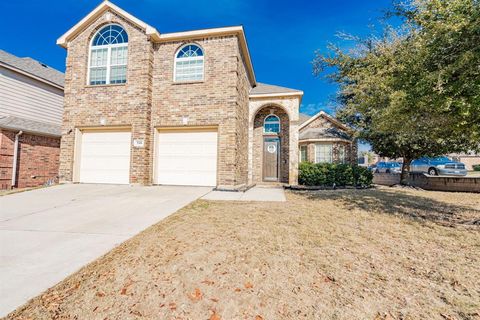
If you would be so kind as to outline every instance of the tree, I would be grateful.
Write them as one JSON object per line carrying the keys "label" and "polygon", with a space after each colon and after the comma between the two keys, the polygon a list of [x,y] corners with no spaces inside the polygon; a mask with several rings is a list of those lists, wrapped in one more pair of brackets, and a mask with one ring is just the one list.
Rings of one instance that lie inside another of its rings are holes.
{"label": "tree", "polygon": [[326,73],[331,80],[339,84],[337,116],[358,130],[356,136],[369,142],[375,152],[382,156],[393,158],[404,157],[401,181],[406,184],[411,160],[423,156],[435,156],[448,153],[478,150],[480,138],[480,8],[478,0],[414,0],[407,3],[396,3],[392,14],[402,18],[403,24],[397,28],[386,26],[381,37],[371,36],[365,38],[347,37],[355,43],[353,49],[342,50],[337,46],[330,46],[330,53],[326,55],[317,52],[314,62],[314,73],[318,75]]}

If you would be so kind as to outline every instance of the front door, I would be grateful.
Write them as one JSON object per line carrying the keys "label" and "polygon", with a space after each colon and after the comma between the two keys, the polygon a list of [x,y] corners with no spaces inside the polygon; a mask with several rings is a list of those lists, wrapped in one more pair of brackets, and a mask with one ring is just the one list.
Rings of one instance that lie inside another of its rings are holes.
{"label": "front door", "polygon": [[263,163],[263,181],[279,181],[279,161],[280,147],[279,138],[274,137],[272,138],[264,138]]}

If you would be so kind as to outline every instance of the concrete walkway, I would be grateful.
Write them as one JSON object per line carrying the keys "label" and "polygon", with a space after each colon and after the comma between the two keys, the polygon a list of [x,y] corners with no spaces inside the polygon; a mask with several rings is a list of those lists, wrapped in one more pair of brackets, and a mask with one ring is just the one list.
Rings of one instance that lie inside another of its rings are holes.
{"label": "concrete walkway", "polygon": [[261,187],[257,186],[248,190],[245,192],[214,191],[212,191],[201,198],[207,200],[215,200],[238,201],[267,201],[282,202],[286,201],[284,190],[282,187]]}
{"label": "concrete walkway", "polygon": [[129,238],[173,213],[184,206],[209,192],[212,188],[198,187],[169,187],[165,186],[149,187],[110,185],[80,185],[63,185],[3,196],[0,197],[0,318],[76,271],[86,264],[94,260]]}

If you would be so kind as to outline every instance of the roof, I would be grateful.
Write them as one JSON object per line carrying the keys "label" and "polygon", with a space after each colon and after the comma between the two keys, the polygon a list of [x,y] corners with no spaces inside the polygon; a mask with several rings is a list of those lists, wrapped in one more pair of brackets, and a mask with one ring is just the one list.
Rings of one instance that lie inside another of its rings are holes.
{"label": "roof", "polygon": [[264,96],[283,96],[287,95],[302,96],[304,91],[284,87],[273,85],[262,83],[257,83],[257,85],[250,90],[250,96],[253,97],[257,96],[261,97]]}
{"label": "roof", "polygon": [[312,117],[308,115],[303,113],[299,113],[299,124],[302,124],[309,120]]}
{"label": "roof", "polygon": [[301,129],[305,127],[316,119],[320,117],[323,117],[341,128],[348,131],[352,130],[351,128],[344,124],[340,121],[334,117],[323,111],[320,111],[315,115],[311,117],[311,118],[304,122],[300,125],[299,129]]}
{"label": "roof", "polygon": [[64,85],[64,75],[63,73],[40,62],[29,57],[20,58],[5,51],[0,50],[0,65],[4,65],[6,67],[15,71],[18,71],[40,79],[63,89]]}
{"label": "roof", "polygon": [[127,20],[128,20],[141,29],[146,32],[146,34],[154,40],[159,40],[160,36],[159,32],[153,27],[149,25],[130,14],[119,7],[108,1],[104,1],[100,4],[86,16],[71,28],[67,32],[57,39],[57,44],[67,49],[67,44],[69,40],[73,39],[76,35],[85,29],[92,21],[96,19],[106,11],[110,9],[114,11]]}
{"label": "roof", "polygon": [[239,39],[240,48],[246,61],[247,73],[253,86],[257,84],[244,31],[242,26],[225,27],[188,31],[181,32],[160,34],[155,28],[140,20],[109,1],[104,1],[57,40],[57,44],[67,49],[68,42],[86,28],[89,24],[107,11],[113,11],[125,19],[129,21],[144,31],[149,38],[154,42],[164,42],[169,41],[193,39],[201,37],[219,36],[226,35],[237,35]]}
{"label": "roof", "polygon": [[0,116],[0,128],[11,130],[23,131],[31,133],[53,136],[61,136],[61,125],[54,124],[41,122],[33,120],[11,116]]}
{"label": "roof", "polygon": [[338,140],[346,140],[350,141],[351,137],[346,133],[336,128],[307,128],[299,134],[299,140],[324,140],[322,139],[329,140],[333,139]]}

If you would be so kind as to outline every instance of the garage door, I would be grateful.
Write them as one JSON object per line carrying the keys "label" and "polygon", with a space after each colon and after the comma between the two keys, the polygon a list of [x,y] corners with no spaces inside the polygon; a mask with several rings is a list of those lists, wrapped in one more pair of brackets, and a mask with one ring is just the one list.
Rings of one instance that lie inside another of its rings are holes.
{"label": "garage door", "polygon": [[100,183],[125,184],[129,184],[130,158],[130,152],[131,132],[83,132],[81,139],[80,161],[79,174],[79,181],[83,183]]}
{"label": "garage door", "polygon": [[217,131],[200,130],[180,131],[176,130],[166,131],[160,130],[157,137],[156,148],[157,159],[156,160],[156,184],[175,185],[210,186],[216,186],[217,158]]}

